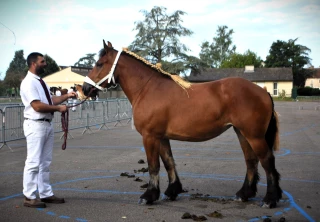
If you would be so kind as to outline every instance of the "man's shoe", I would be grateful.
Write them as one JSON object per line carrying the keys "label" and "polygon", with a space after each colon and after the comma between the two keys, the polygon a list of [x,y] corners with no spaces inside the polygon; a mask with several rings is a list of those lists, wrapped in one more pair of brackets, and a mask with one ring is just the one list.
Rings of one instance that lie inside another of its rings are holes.
{"label": "man's shoe", "polygon": [[53,195],[53,196],[48,197],[46,198],[42,198],[41,201],[45,203],[51,203],[58,204],[65,203],[65,202],[64,198],[59,198]]}
{"label": "man's shoe", "polygon": [[43,202],[42,202],[38,199],[30,199],[25,197],[24,201],[24,205],[25,207],[38,208],[46,208],[46,204]]}

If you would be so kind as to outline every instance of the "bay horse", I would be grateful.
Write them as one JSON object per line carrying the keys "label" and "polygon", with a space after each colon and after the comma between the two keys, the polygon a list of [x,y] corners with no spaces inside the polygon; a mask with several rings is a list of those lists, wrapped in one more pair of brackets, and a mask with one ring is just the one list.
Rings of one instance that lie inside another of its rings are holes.
{"label": "bay horse", "polygon": [[[87,97],[84,93],[82,87],[82,85],[78,84],[74,84],[74,88],[76,89],[75,92],[77,93],[78,97],[78,99],[82,101],[86,99]],[[91,96],[87,99],[90,100],[96,100],[96,94]]]}
{"label": "bay horse", "polygon": [[125,49],[121,51],[115,50],[109,41],[108,45],[103,41],[104,48],[100,52],[100,57],[91,71],[85,79],[83,86],[84,95],[88,94],[93,87],[94,91],[108,87],[112,84],[119,83],[132,105],[133,117],[136,130],[141,134],[147,158],[149,174],[150,178],[147,189],[140,197],[140,202],[150,204],[159,199],[160,193],[159,183],[160,155],[168,175],[169,181],[165,194],[170,200],[174,200],[183,190],[175,165],[169,139],[184,141],[196,142],[205,141],[218,136],[231,127],[236,133],[243,151],[247,169],[243,185],[240,190],[236,192],[236,199],[243,201],[247,201],[255,196],[257,192],[257,184],[259,180],[258,163],[260,162],[265,171],[267,180],[267,191],[262,203],[262,207],[274,208],[282,197],[282,191],[279,184],[280,175],[276,169],[273,151],[278,149],[279,143],[278,118],[274,108],[272,97],[265,90],[249,81],[242,78],[227,78],[212,82],[192,84],[182,80],[179,76],[170,75],[137,55]]}
{"label": "bay horse", "polygon": [[67,94],[68,90],[69,89],[62,89],[62,87],[61,86],[57,87],[53,86],[54,87],[50,87],[50,91],[52,95],[57,95],[57,91],[60,91],[60,94],[58,95],[62,95]]}
{"label": "bay horse", "polygon": [[61,93],[61,95],[64,95],[68,93],[68,89],[65,88],[61,89],[63,88],[59,86],[58,89]]}

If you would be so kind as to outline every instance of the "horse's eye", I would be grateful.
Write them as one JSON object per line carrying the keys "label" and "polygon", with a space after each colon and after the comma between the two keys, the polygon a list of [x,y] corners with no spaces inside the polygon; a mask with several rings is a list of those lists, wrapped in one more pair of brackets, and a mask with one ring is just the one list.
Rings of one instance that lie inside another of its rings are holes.
{"label": "horse's eye", "polygon": [[102,63],[96,63],[96,67],[102,67]]}

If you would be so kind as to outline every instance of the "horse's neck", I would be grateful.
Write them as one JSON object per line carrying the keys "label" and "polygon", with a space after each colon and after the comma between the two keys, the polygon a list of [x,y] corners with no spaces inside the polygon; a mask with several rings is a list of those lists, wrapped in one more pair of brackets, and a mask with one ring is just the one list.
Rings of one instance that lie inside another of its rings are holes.
{"label": "horse's neck", "polygon": [[[146,87],[150,83],[150,79],[155,78],[158,76],[152,68],[133,58],[127,55],[120,58],[116,69],[119,80],[119,84],[131,103],[132,105],[135,100],[139,97],[141,93]],[[142,64],[136,64],[140,62]]]}

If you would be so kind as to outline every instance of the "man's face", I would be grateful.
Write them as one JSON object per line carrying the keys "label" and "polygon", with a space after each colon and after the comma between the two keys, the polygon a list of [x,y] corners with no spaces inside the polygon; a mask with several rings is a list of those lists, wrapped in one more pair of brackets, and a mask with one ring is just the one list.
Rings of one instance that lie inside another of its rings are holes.
{"label": "man's face", "polygon": [[35,70],[37,75],[39,75],[43,73],[44,73],[44,69],[46,66],[47,65],[45,59],[44,61],[44,57],[38,56],[36,63],[34,63],[35,65]]}

